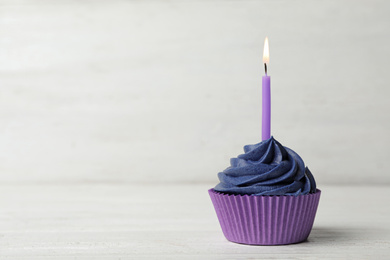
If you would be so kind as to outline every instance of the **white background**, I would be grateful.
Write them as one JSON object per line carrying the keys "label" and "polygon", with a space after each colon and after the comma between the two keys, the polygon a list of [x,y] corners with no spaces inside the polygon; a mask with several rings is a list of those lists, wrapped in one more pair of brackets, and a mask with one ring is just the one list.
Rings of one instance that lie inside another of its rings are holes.
{"label": "white background", "polygon": [[389,160],[390,104],[390,30],[389,2],[380,1],[87,1],[0,1],[0,181],[4,183],[27,182],[69,182],[194,183],[217,184],[217,173],[228,166],[230,158],[242,153],[242,145],[261,141],[261,77],[264,73],[261,60],[264,37],[268,35],[270,43],[270,60],[269,73],[272,79],[272,132],[277,140],[298,152],[312,171],[319,184],[390,184]]}

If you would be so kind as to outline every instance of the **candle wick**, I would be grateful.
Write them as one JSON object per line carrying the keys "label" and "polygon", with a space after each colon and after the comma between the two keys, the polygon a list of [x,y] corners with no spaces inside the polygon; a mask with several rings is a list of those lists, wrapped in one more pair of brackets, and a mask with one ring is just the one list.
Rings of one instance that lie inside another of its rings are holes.
{"label": "candle wick", "polygon": [[264,63],[265,71],[265,75],[267,75],[267,65],[268,64]]}

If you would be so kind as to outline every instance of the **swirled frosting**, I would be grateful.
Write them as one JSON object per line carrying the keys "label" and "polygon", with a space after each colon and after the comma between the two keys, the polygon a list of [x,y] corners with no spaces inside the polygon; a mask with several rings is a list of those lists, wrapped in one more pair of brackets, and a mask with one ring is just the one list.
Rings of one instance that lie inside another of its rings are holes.
{"label": "swirled frosting", "polygon": [[282,145],[272,137],[257,144],[244,146],[244,153],[230,160],[231,166],[218,174],[220,183],[213,189],[220,192],[229,194],[268,195],[290,195],[297,196],[316,192],[316,184],[313,176],[299,155],[292,150]]}

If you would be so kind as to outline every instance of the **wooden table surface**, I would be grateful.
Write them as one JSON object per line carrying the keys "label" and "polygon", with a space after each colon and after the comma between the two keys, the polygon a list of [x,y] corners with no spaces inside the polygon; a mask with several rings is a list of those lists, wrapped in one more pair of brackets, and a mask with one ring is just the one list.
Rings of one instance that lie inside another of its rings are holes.
{"label": "wooden table surface", "polygon": [[357,187],[331,186],[320,187],[323,191],[313,230],[307,242],[286,246],[247,246],[229,242],[224,238],[206,190],[212,185],[135,185],[123,183],[95,184],[88,183],[76,184],[48,184],[3,184],[0,188],[1,193],[0,200],[1,213],[0,218],[0,259],[90,259],[286,259],[389,259],[390,247],[390,210],[389,205],[390,189],[386,186],[361,186]]}

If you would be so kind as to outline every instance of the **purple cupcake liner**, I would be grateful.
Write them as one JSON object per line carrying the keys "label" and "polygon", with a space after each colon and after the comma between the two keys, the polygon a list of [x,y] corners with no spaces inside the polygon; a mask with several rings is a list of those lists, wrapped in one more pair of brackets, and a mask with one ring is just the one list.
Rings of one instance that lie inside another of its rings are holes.
{"label": "purple cupcake liner", "polygon": [[320,197],[321,191],[317,189],[316,193],[296,196],[261,196],[239,195],[231,195],[218,192],[213,189],[208,191],[212,201],[223,232],[226,238],[230,241],[243,244],[256,245],[278,245],[298,243],[306,240],[310,234],[314,221]]}

